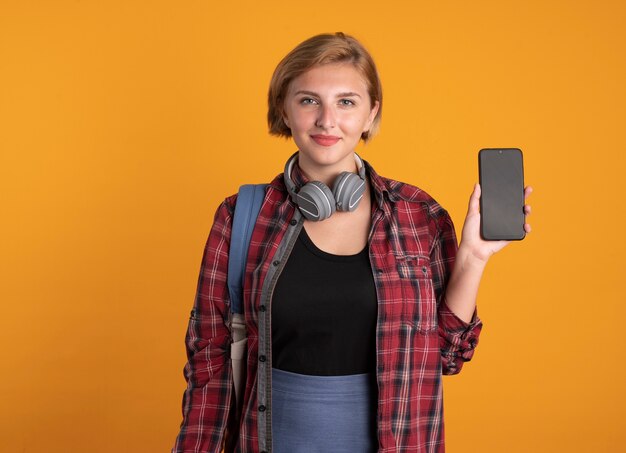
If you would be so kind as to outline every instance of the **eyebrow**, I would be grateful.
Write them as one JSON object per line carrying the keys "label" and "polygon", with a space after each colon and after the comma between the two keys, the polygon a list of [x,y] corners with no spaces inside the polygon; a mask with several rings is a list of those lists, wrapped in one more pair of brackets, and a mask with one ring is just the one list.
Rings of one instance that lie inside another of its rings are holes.
{"label": "eyebrow", "polygon": [[[359,93],[353,92],[343,92],[337,94],[337,97],[361,97]],[[319,94],[316,93],[311,91],[305,90],[300,90],[295,93],[295,95],[305,94],[304,95],[316,96],[319,97]]]}

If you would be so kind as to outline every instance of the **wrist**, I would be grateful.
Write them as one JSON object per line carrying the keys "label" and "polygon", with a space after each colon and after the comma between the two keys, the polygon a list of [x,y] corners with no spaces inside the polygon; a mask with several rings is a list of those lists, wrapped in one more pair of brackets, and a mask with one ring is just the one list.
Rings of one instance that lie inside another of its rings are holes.
{"label": "wrist", "polygon": [[483,253],[478,253],[470,247],[462,242],[461,243],[457,252],[456,261],[464,270],[470,270],[477,271],[482,273],[491,255],[486,255]]}

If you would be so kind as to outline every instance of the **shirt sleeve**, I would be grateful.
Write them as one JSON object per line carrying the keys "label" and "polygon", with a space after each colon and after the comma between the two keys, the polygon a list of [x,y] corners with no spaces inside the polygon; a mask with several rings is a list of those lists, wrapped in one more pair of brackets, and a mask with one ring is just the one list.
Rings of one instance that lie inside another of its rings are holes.
{"label": "shirt sleeve", "polygon": [[451,219],[446,212],[439,220],[438,236],[434,242],[431,252],[431,263],[434,289],[437,300],[438,331],[442,363],[442,373],[447,375],[456,374],[460,372],[464,362],[471,360],[477,344],[482,324],[475,311],[472,320],[468,323],[463,321],[454,314],[445,303],[445,292],[453,267],[458,247],[454,227]]}
{"label": "shirt sleeve", "polygon": [[232,373],[229,353],[231,341],[230,330],[228,326],[230,304],[227,283],[228,256],[232,219],[232,209],[225,201],[218,209],[204,250],[194,305],[191,314],[185,339],[188,362],[185,366],[184,371],[187,387],[184,393],[182,406],[183,420],[172,453],[218,453],[222,451],[231,405],[231,395],[233,391]]}

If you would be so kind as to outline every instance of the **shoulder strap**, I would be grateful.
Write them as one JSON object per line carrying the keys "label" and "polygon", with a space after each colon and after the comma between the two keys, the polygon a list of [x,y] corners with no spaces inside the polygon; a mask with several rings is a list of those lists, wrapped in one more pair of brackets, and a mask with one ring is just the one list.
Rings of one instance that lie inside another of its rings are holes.
{"label": "shoulder strap", "polygon": [[241,185],[237,197],[232,227],[228,266],[228,285],[231,302],[231,313],[244,313],[242,299],[243,283],[248,252],[251,237],[265,194],[266,184]]}
{"label": "shoulder strap", "polygon": [[250,240],[264,197],[266,185],[244,185],[240,187],[233,217],[229,255],[227,280],[231,302],[232,327],[231,361],[236,405],[238,414],[241,414],[245,379],[245,354],[247,343],[247,333],[244,315],[243,298],[243,283]]}

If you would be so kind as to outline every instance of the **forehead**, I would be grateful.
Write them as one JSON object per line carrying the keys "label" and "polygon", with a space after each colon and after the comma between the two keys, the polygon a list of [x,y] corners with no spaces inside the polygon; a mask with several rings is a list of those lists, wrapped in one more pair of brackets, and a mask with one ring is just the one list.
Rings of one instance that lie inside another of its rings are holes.
{"label": "forehead", "polygon": [[294,79],[289,86],[288,93],[293,94],[301,90],[325,94],[352,92],[358,93],[364,96],[367,92],[367,85],[365,80],[358,69],[353,65],[349,63],[332,63],[313,67]]}

